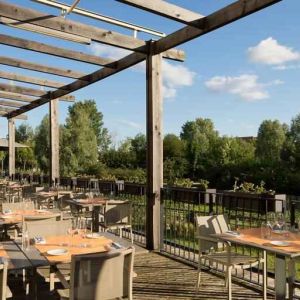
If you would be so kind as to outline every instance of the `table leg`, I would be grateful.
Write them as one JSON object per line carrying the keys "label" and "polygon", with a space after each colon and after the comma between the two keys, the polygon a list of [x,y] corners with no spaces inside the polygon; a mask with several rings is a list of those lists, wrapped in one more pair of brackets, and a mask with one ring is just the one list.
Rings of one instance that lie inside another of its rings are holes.
{"label": "table leg", "polygon": [[36,300],[38,299],[37,292],[37,271],[35,267],[31,269],[32,274],[33,275],[29,277],[31,278],[30,281],[30,287],[29,289],[30,299]]}
{"label": "table leg", "polygon": [[286,265],[285,256],[278,254],[276,254],[275,267],[275,299],[278,300],[282,300],[286,299]]}
{"label": "table leg", "polygon": [[93,209],[93,221],[92,219],[93,225],[93,231],[95,232],[99,232],[99,218],[100,208],[99,206],[95,206]]}
{"label": "table leg", "polygon": [[295,260],[291,258],[288,264],[288,286],[289,300],[292,300],[293,298],[293,294],[294,290],[293,286],[295,278]]}

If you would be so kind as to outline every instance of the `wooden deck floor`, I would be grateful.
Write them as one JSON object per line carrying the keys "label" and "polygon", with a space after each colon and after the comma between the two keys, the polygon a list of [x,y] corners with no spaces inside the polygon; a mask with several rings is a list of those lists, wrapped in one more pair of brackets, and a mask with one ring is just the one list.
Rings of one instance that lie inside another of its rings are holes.
{"label": "wooden deck floor", "polygon": [[[203,272],[203,284],[200,289],[199,293],[195,293],[196,269],[162,255],[154,253],[136,255],[134,271],[139,275],[134,280],[134,300],[154,300],[158,299],[167,300],[179,300],[188,299],[192,300],[201,299],[211,300],[216,299],[226,299],[227,295],[223,279],[208,272]],[[245,300],[254,299],[262,299],[261,294],[257,292],[237,284],[233,284],[233,299]],[[48,291],[48,285],[41,281],[38,288],[39,294],[39,299],[46,300],[54,300],[59,299],[57,293],[51,294]],[[11,278],[11,288],[16,294],[13,299],[16,300],[31,299],[28,297],[26,298],[19,280]],[[272,300],[272,297],[267,298]]]}

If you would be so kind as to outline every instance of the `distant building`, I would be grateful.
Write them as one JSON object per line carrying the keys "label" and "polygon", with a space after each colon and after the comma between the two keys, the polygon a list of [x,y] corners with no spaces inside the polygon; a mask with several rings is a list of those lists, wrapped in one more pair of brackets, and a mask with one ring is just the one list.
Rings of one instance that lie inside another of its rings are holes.
{"label": "distant building", "polygon": [[236,137],[236,138],[247,142],[256,141],[257,139],[257,137],[251,136],[247,136],[243,137]]}

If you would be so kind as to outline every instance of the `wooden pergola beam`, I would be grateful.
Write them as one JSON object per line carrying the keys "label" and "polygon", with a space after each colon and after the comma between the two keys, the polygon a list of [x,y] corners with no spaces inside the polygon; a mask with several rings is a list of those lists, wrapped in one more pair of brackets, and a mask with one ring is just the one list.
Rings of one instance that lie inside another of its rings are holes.
{"label": "wooden pergola beam", "polygon": [[27,83],[40,86],[55,88],[60,88],[66,84],[50,80],[37,78],[36,77],[26,76],[23,75],[10,72],[0,71],[0,78],[26,83]]}
{"label": "wooden pergola beam", "polygon": [[[33,96],[37,97],[44,96],[48,91],[37,90],[35,89],[24,87],[6,84],[4,83],[0,83],[0,91],[14,93],[24,95]],[[70,95],[66,95],[68,94],[67,90],[66,93],[61,97],[59,97],[61,101],[62,100],[70,102],[74,102],[75,101],[75,97]]]}
{"label": "wooden pergola beam", "polygon": [[2,56],[0,56],[0,64],[14,67],[24,69],[35,71],[48,74],[60,76],[69,78],[78,79],[86,75],[88,75],[80,72],[79,72],[67,69],[63,69],[36,63],[26,61],[14,58]]}
{"label": "wooden pergola beam", "polygon": [[[22,22],[29,23],[52,29],[84,37],[89,38],[93,41],[129,50],[139,52],[146,54],[148,53],[148,48],[146,42],[133,37],[121,34],[110,30],[106,30],[93,26],[65,19],[63,17],[45,14],[38,11],[18,6],[4,1],[0,1],[0,16],[14,19]],[[170,49],[165,53],[163,53],[163,57],[170,59],[181,61],[185,60],[185,55],[182,50]]]}
{"label": "wooden pergola beam", "polygon": [[204,17],[204,16],[200,14],[170,3],[160,0],[153,0],[149,1],[145,0],[116,0],[119,2],[136,7],[167,18],[186,24],[188,24],[194,21]]}
{"label": "wooden pergola beam", "polygon": [[0,23],[4,25],[12,27],[37,33],[70,41],[78,43],[87,45],[91,44],[91,39],[85,38],[86,37],[77,36],[72,34],[66,33],[59,31],[46,28],[32,24],[28,23],[21,22],[17,20],[0,16]]}
{"label": "wooden pergola beam", "polygon": [[5,45],[19,48],[32,51],[50,55],[64,58],[81,62],[88,63],[100,66],[104,66],[113,67],[113,60],[92,55],[81,52],[76,51],[58,47],[45,44],[25,39],[10,36],[2,34],[0,34],[0,43]]}
{"label": "wooden pergola beam", "polygon": [[283,0],[239,0],[213,13],[208,16],[196,21],[192,22],[193,25],[189,25],[167,36],[162,38],[154,43],[154,53],[158,54],[167,50],[194,39],[231,23],[256,12],[276,3],[277,3]]}
{"label": "wooden pergola beam", "polygon": [[5,106],[0,105],[0,111],[3,112],[11,112],[15,110],[14,108],[9,108]]}
{"label": "wooden pergola beam", "polygon": [[[15,119],[26,120],[28,119],[26,115],[21,114],[21,115],[15,117]],[[0,109],[0,117],[5,117],[6,119],[7,112],[1,111]]]}
{"label": "wooden pergola beam", "polygon": [[[240,0],[202,19],[203,20],[207,20],[203,22],[203,29],[202,30],[189,26],[184,27],[183,32],[180,30],[170,35],[172,38],[170,41],[169,36],[153,43],[153,55],[159,53],[159,47],[172,48],[174,43],[183,43],[193,39],[192,34],[188,33],[190,29],[193,34],[194,38],[208,33],[228,24],[229,23],[242,18],[248,15],[283,0],[248,0],[246,3],[244,0]],[[58,90],[49,93],[45,96],[38,99],[27,105],[8,114],[7,117],[10,118],[26,112],[32,109],[40,106],[52,100],[85,87],[96,82],[104,79],[110,76],[141,62],[145,59],[145,55],[140,53],[133,53],[116,62],[117,69],[103,68],[82,78],[82,80],[78,80],[71,83]],[[148,44],[146,48],[150,48]],[[185,33],[188,36],[184,36]]]}
{"label": "wooden pergola beam", "polygon": [[4,107],[21,107],[25,104],[23,104],[19,102],[12,101],[0,99],[0,105]]}
{"label": "wooden pergola beam", "polygon": [[22,95],[14,93],[8,92],[1,92],[0,90],[0,97],[6,99],[18,101],[25,102],[32,102],[37,99],[29,96],[23,95]]}

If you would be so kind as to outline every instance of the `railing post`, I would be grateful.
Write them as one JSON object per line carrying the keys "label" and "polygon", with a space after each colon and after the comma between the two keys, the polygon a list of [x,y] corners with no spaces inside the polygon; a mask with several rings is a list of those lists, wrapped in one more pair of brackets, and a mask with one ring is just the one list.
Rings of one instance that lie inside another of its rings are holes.
{"label": "railing post", "polygon": [[12,180],[16,179],[15,178],[15,121],[12,117],[11,119],[8,119],[8,136],[9,154],[9,178]]}

